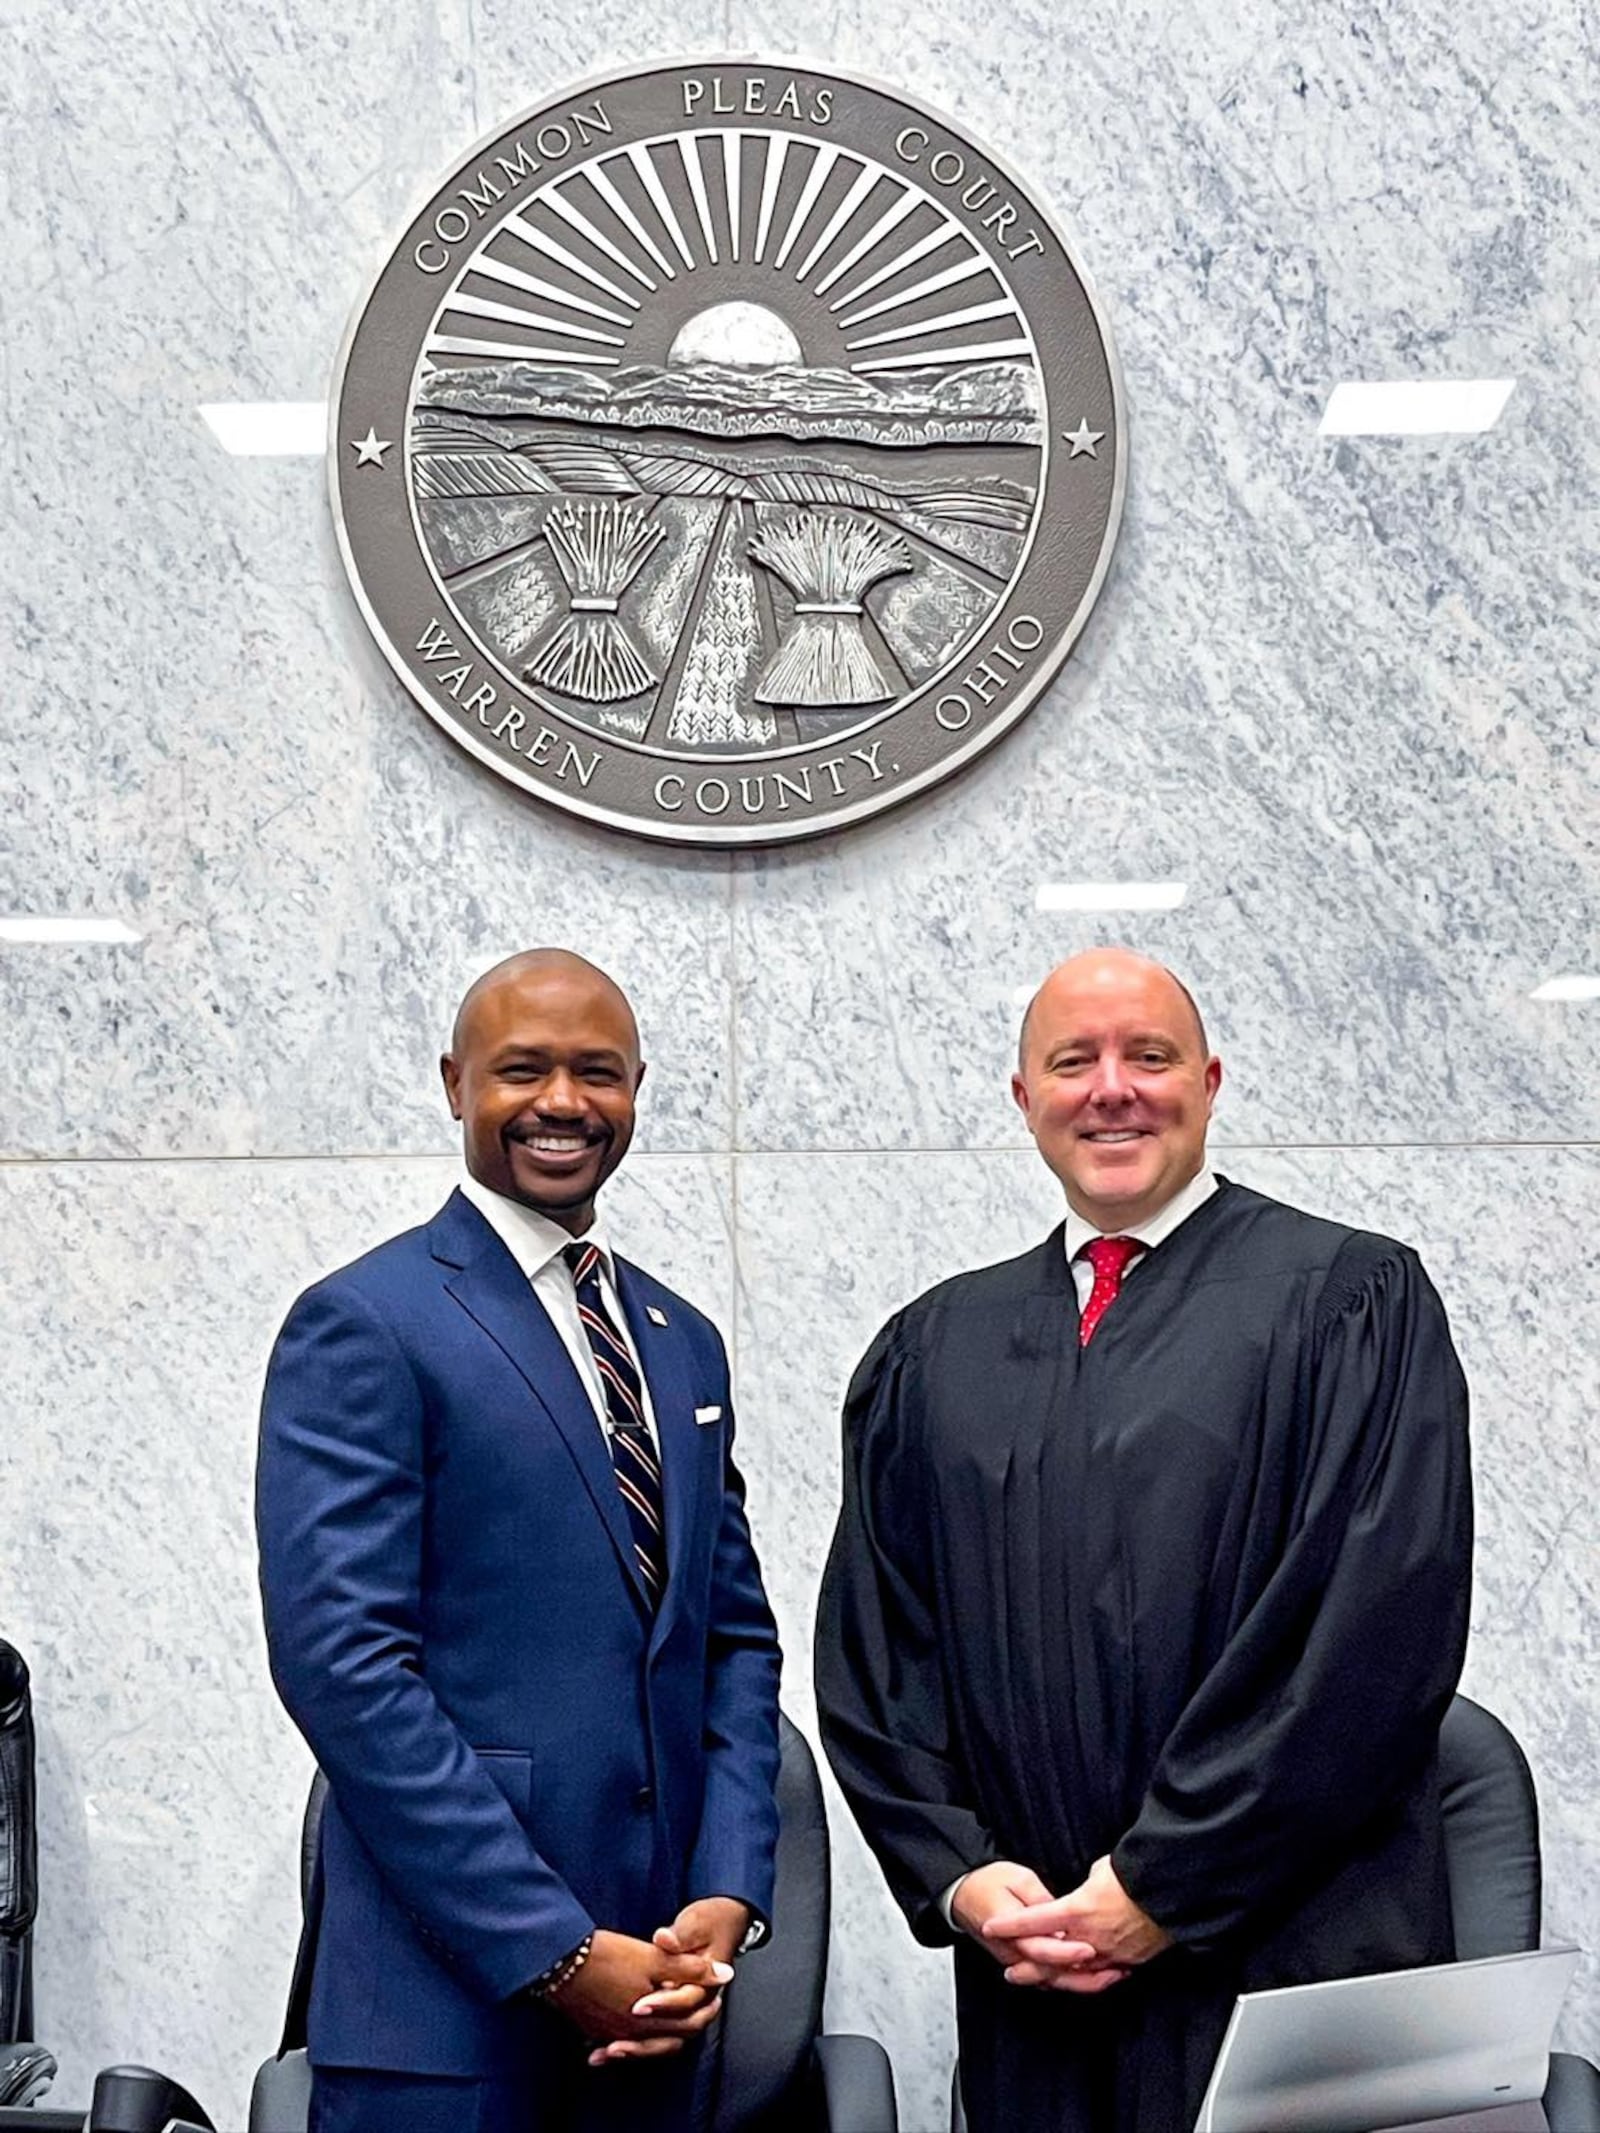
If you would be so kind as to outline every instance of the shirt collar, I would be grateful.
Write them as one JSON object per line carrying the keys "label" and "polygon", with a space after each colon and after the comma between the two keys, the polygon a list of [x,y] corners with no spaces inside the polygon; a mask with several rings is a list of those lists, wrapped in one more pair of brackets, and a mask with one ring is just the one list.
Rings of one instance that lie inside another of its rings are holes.
{"label": "shirt collar", "polygon": [[1072,1261],[1094,1237],[1111,1234],[1126,1236],[1138,1241],[1148,1250],[1155,1248],[1202,1205],[1217,1189],[1217,1176],[1207,1165],[1155,1213],[1140,1225],[1106,1232],[1068,1208],[1065,1227],[1065,1248],[1068,1261]]}
{"label": "shirt collar", "polygon": [[[522,1273],[530,1282],[576,1240],[566,1229],[541,1213],[495,1191],[467,1173],[460,1181],[461,1194],[482,1214],[511,1253]],[[604,1233],[599,1213],[580,1241],[599,1250],[607,1279],[615,1283],[615,1272],[610,1244]]]}

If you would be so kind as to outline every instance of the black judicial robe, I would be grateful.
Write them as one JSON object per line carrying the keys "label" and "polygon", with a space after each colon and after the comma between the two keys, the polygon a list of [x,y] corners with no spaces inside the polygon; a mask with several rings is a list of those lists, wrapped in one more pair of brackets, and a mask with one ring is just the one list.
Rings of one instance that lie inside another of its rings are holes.
{"label": "black judicial robe", "polygon": [[[821,1592],[816,1673],[823,1737],[837,1777],[919,1940],[957,1942],[957,2005],[964,2093],[975,2133],[1190,2133],[1235,1995],[1240,1991],[1452,1958],[1437,1796],[1436,1731],[1460,1673],[1468,1619],[1471,1527],[1465,1387],[1439,1300],[1413,1251],[1220,1182],[1217,1192],[1136,1267],[1085,1350],[1061,1229],[1021,1258],[946,1282],[896,1315],[872,1343],[846,1399],[844,1501]],[[1010,1987],[987,1952],[945,1927],[937,1896],[968,1867],[1011,1857],[1064,1894],[1106,1853],[1130,1894],[1175,1937],[1177,1946],[1094,1998]]]}

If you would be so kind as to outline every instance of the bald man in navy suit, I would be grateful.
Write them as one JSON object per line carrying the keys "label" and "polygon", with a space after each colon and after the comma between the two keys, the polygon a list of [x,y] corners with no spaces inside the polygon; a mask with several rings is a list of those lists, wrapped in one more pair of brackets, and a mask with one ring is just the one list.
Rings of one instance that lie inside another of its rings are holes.
{"label": "bald man in navy suit", "polygon": [[313,2133],[575,2133],[604,2126],[687,2130],[705,2118],[708,2083],[695,2072],[736,1955],[762,1935],[773,1884],[779,1654],[731,1457],[732,1407],[723,1342],[699,1311],[610,1250],[595,1198],[628,1149],[643,1068],[632,1009],[613,981],[578,957],[546,949],[513,958],[483,976],[464,999],[441,1071],[452,1113],[462,1124],[467,1176],[436,1217],[318,1283],[295,1303],[274,1351],[265,1392],[258,1494],[263,1594],[274,1681],[330,1783],[286,2044],[309,2043]]}

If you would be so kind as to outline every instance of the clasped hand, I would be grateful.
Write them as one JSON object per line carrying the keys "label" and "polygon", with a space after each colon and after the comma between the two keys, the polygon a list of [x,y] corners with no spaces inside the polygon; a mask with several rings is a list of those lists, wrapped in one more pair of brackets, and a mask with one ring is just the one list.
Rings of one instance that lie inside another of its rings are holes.
{"label": "clasped hand", "polygon": [[597,1929],[586,1962],[551,2001],[594,2045],[587,2063],[598,2067],[611,2061],[670,2055],[716,2020],[723,1989],[733,1976],[731,1958],[750,1924],[748,1908],[731,1898],[707,1898],[690,1904],[648,1941],[620,1933]]}
{"label": "clasped hand", "polygon": [[1107,1990],[1171,1944],[1171,1937],[1126,1893],[1107,1858],[1101,1858],[1076,1889],[1056,1899],[1033,1870],[1012,1862],[997,1862],[969,1874],[961,1883],[952,1906],[954,1921],[984,1946],[1003,1967],[1008,1983],[1085,1994]]}

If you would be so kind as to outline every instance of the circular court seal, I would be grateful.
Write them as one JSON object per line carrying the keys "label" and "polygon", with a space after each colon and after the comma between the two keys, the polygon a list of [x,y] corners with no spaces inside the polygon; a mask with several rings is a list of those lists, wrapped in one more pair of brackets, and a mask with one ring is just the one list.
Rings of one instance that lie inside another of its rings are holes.
{"label": "circular court seal", "polygon": [[1107,570],[1125,486],[1126,438],[1119,371],[1088,279],[1051,215],[1003,161],[937,113],[887,88],[832,71],[728,61],[652,65],[587,83],[538,106],[471,152],[414,217],[359,307],[345,340],[331,403],[330,470],[339,543],[365,618],[395,671],[428,713],[484,763],[528,790],[588,819],[674,842],[753,846],[836,830],[930,786],[989,746],[1039,698],[1082,628]]}

